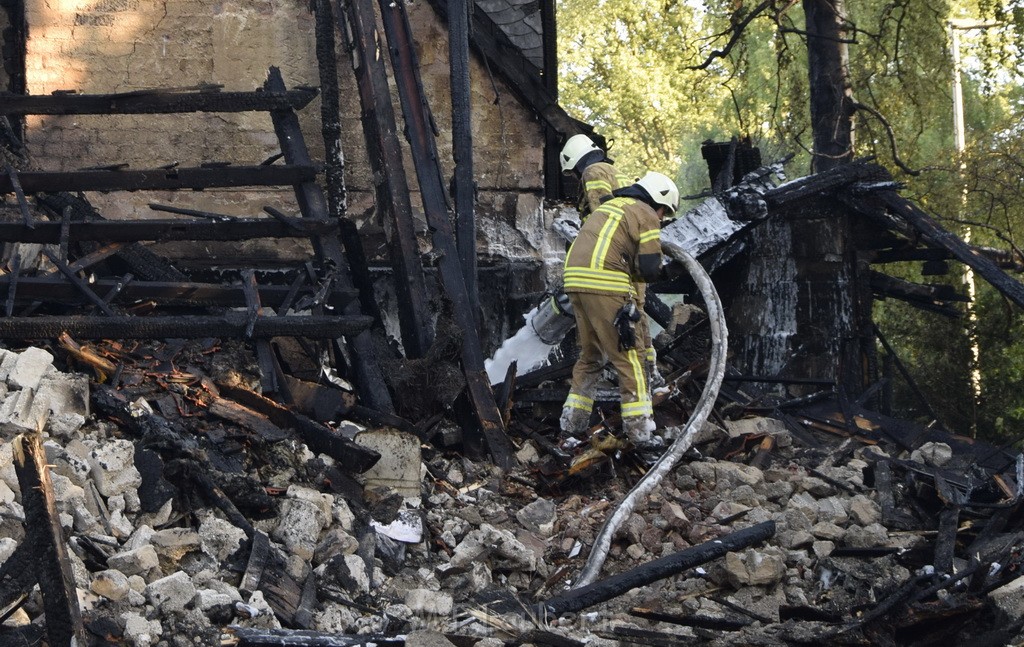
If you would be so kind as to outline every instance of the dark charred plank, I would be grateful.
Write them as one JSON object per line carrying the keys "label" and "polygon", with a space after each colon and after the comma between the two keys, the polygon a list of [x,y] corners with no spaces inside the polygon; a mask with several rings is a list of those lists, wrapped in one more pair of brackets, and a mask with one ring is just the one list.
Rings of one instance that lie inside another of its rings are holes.
{"label": "dark charred plank", "polygon": [[751,624],[750,620],[744,620],[725,618],[717,618],[706,616],[673,614],[640,608],[634,608],[629,611],[630,615],[652,621],[669,623],[684,626],[689,626],[715,630],[736,631]]}
{"label": "dark charred plank", "polygon": [[955,258],[970,267],[1004,295],[1020,307],[1024,307],[1024,284],[1011,277],[1002,270],[989,258],[979,253],[957,236],[944,229],[930,216],[910,201],[904,198],[893,190],[880,192],[874,195],[888,210],[903,218],[917,230],[929,244],[948,250]]}
{"label": "dark charred plank", "polygon": [[188,92],[158,89],[108,94],[78,94],[64,93],[49,95],[25,95],[6,92],[0,93],[0,114],[10,115],[135,114],[161,114],[199,112],[224,112],[267,111],[277,109],[302,109],[318,94],[315,88],[297,88],[284,92]]}
{"label": "dark charred plank", "polygon": [[616,626],[610,631],[597,631],[599,636],[627,643],[642,645],[649,647],[690,647],[693,643],[693,639],[679,637],[672,633],[640,629],[622,626]]}
{"label": "dark charred plank", "polygon": [[22,223],[24,227],[30,229],[35,227],[35,223],[30,210],[16,169],[9,164],[6,165],[7,178],[16,197],[22,217]]}
{"label": "dark charred plank", "polygon": [[935,545],[935,555],[934,564],[937,571],[944,573],[952,573],[957,531],[960,511],[959,506],[947,506],[939,513],[939,525]]}
{"label": "dark charred plank", "polygon": [[[308,165],[283,165],[279,166],[244,166],[217,168],[181,168],[169,170],[40,172],[26,172],[18,175],[25,194],[44,192],[175,190],[254,186],[287,186],[315,180],[316,169]],[[8,193],[14,190],[10,178],[6,176],[0,176],[0,192]]]}
{"label": "dark charred plank", "polygon": [[[390,413],[394,413],[394,406],[380,367],[375,360],[373,343],[367,327],[357,331],[339,331],[339,335],[347,338],[352,351],[356,384],[363,401],[373,408]],[[297,115],[291,110],[275,110],[270,113],[285,161],[289,164],[310,165],[312,161],[305,144]],[[350,288],[354,286],[349,263],[343,252],[341,240],[335,236],[315,236],[311,238],[317,258],[325,263],[333,265],[337,279],[343,288]],[[314,222],[330,222],[330,214],[326,200],[314,177],[293,183],[296,199],[303,217]],[[286,90],[279,68],[271,67],[263,89],[270,92],[280,92]],[[343,311],[345,315],[356,316],[361,314],[359,303],[354,302],[347,305]],[[366,285],[355,285],[360,289],[362,301],[371,297],[364,293],[370,288]]]}
{"label": "dark charred plank", "polygon": [[23,541],[0,567],[0,610],[6,609],[24,595],[30,593],[37,581],[37,574],[35,569],[37,561],[34,543],[27,541]]}
{"label": "dark charred plank", "polygon": [[723,556],[727,553],[758,544],[775,534],[775,522],[766,521],[704,543],[646,563],[627,571],[562,594],[538,605],[537,611],[542,614],[554,615],[581,610],[616,597],[633,588],[644,586]]}
{"label": "dark charred plank", "polygon": [[[246,305],[244,291],[238,286],[189,282],[155,281],[134,281],[121,289],[120,296],[124,301],[152,300],[169,305],[205,305],[229,307],[241,307]],[[0,291],[7,290],[8,294],[16,288],[16,295],[19,299],[76,305],[84,302],[84,297],[74,286],[63,280],[43,277],[17,277],[13,274],[0,277]],[[258,289],[260,301],[265,305],[276,308],[288,301],[291,288],[287,286],[261,285]],[[324,302],[334,308],[342,308],[356,296],[355,290],[333,286]],[[111,279],[98,279],[90,283],[98,293],[106,293],[115,288],[119,280]]]}
{"label": "dark charred plank", "polygon": [[281,428],[295,429],[305,443],[316,453],[325,453],[334,458],[345,468],[360,473],[365,471],[378,461],[381,456],[375,451],[361,446],[332,429],[270,399],[247,389],[218,384],[223,395],[263,414],[274,424]]}
{"label": "dark charred plank", "polygon": [[344,4],[344,13],[338,16],[339,31],[351,40],[347,44],[360,64],[354,69],[362,109],[361,116],[368,160],[373,171],[376,202],[391,227],[389,247],[399,310],[399,322],[403,344],[409,358],[424,357],[434,337],[429,311],[425,280],[415,228],[408,184],[392,101],[392,92],[389,85],[384,60],[379,50],[380,42],[372,0],[358,0]]}
{"label": "dark charred plank", "polygon": [[[258,530],[252,535],[250,558],[239,589],[249,595],[258,590],[264,593],[265,599],[278,618],[285,624],[293,627],[299,625],[303,618],[296,619],[296,613],[301,608],[305,587],[288,574],[286,567],[286,559],[282,553],[271,545],[266,534]],[[276,643],[280,644],[295,644],[293,643]]]}
{"label": "dark charred plank", "polygon": [[454,196],[457,247],[466,284],[469,303],[479,325],[480,305],[478,292],[476,230],[474,207],[476,190],[473,175],[469,48],[469,19],[468,0],[450,0],[448,17],[449,35],[449,77],[452,114],[452,153],[455,166],[451,184]]}
{"label": "dark charred plank", "polygon": [[[76,241],[128,242],[145,241],[238,241],[267,238],[307,238],[312,235],[337,234],[338,224],[329,222],[311,222],[291,217],[284,222],[270,218],[241,218],[228,221],[213,221],[190,218],[186,219],[160,219],[133,221],[101,221],[72,222],[68,224],[68,237]],[[62,222],[37,221],[31,228],[22,223],[0,222],[0,236],[4,240],[14,242],[57,244],[61,242]]]}
{"label": "dark charred plank", "polygon": [[[197,316],[179,317],[165,316],[143,317],[122,316],[104,317],[80,316],[45,316],[0,318],[0,337],[11,339],[38,339],[55,338],[65,331],[74,338],[91,339],[148,339],[171,338],[196,339],[211,337],[243,338],[248,324],[245,313],[230,312],[222,316]],[[341,335],[353,335],[367,329],[372,323],[372,318],[360,315],[325,316],[259,317],[253,326],[252,337],[262,339],[281,336],[291,336],[315,339],[331,339]]]}
{"label": "dark charred plank", "polygon": [[403,647],[406,643],[404,636],[392,637],[373,635],[348,635],[326,634],[314,631],[281,629],[259,629],[231,626],[226,629],[226,633],[236,639],[238,647],[354,647],[371,644],[387,647]]}
{"label": "dark charred plank", "polygon": [[215,398],[208,404],[208,410],[213,415],[236,424],[255,433],[265,440],[272,442],[282,440],[289,436],[286,432],[269,421],[267,417],[240,404],[224,398]]}
{"label": "dark charred plank", "polygon": [[88,644],[79,606],[76,586],[56,506],[45,452],[39,434],[18,436],[14,441],[14,462],[20,488],[25,515],[26,542],[34,547],[33,567],[41,590],[46,619],[46,630],[50,645]]}
{"label": "dark charred plank", "polygon": [[481,433],[496,465],[503,468],[515,466],[516,460],[484,368],[484,359],[476,324],[477,318],[459,259],[459,253],[449,216],[449,208],[432,128],[432,118],[419,74],[418,64],[405,5],[382,0],[379,4],[398,90],[414,165],[416,169],[425,215],[432,232],[432,241],[440,256],[438,263],[441,281],[447,296],[452,301],[452,313],[462,334],[462,366],[467,382],[467,391],[479,429],[468,429],[466,446],[471,452]]}
{"label": "dark charred plank", "polygon": [[115,314],[103,299],[99,298],[87,283],[78,277],[76,273],[69,269],[65,262],[55,257],[48,250],[42,249],[42,254],[53,264],[69,283],[75,287],[81,295],[85,297],[88,302],[100,309],[100,311],[109,316],[113,316]]}

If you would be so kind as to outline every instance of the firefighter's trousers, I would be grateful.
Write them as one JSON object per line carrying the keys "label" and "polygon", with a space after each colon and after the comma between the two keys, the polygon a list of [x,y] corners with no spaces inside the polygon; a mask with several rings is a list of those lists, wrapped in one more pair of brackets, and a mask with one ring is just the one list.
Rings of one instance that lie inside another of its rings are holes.
{"label": "firefighter's trousers", "polygon": [[[575,313],[580,356],[574,367],[570,392],[563,411],[563,431],[578,433],[585,429],[594,403],[594,388],[605,365],[610,362],[618,374],[623,424],[627,425],[631,419],[649,418],[653,413],[641,349],[619,350],[619,336],[613,322],[620,308],[636,296],[629,295],[569,293]],[[637,347],[644,341],[637,335]]]}

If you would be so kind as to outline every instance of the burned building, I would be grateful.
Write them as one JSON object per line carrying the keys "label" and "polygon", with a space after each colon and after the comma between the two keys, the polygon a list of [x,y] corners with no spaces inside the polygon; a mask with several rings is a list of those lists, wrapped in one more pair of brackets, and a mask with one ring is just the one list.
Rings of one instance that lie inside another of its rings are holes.
{"label": "burned building", "polygon": [[[982,635],[993,645],[1020,632],[1020,514],[1024,461],[1012,452],[889,418],[869,407],[880,383],[869,306],[876,295],[903,293],[938,307],[948,295],[888,281],[869,266],[893,257],[956,258],[975,267],[1020,305],[1020,286],[984,254],[962,245],[904,199],[883,169],[864,163],[786,182],[782,166],[737,143],[709,147],[710,196],[663,231],[676,261],[697,258],[719,290],[684,323],[654,297],[649,312],[666,330],[660,349],[671,388],[655,401],[673,460],[621,443],[613,415],[595,417],[594,434],[574,447],[556,436],[569,360],[493,380],[484,374],[484,358],[556,282],[563,245],[553,204],[567,192],[553,158],[565,134],[588,130],[565,114],[555,101],[552,3],[482,0],[459,11],[459,3],[245,2],[99,0],[95,2],[4,2],[4,205],[1,339],[23,351],[0,351],[0,551],[0,612],[19,621],[0,635],[24,642],[149,645],[199,639],[228,645],[416,643],[415,629],[442,628],[452,643],[579,645],[600,640],[643,644],[813,642],[822,636],[911,643],[915,636]],[[609,534],[605,554],[620,574],[568,591],[581,561]],[[665,477],[607,534],[613,505],[660,468]],[[711,286],[693,269],[652,292],[693,296]],[[584,610],[609,600],[592,627]]]}

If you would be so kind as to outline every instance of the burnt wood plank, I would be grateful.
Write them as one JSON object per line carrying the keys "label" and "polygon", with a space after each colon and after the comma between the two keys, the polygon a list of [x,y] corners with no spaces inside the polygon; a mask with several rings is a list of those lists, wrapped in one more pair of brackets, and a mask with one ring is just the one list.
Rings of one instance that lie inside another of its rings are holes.
{"label": "burnt wood plank", "polygon": [[479,429],[466,429],[466,449],[473,452],[481,434],[496,465],[503,468],[515,466],[516,461],[511,442],[508,438],[484,368],[484,359],[469,290],[459,259],[459,252],[449,217],[449,209],[432,128],[433,121],[419,75],[419,66],[404,4],[381,0],[379,4],[406,126],[406,131],[419,184],[425,215],[432,232],[433,248],[441,254],[438,263],[441,281],[447,296],[452,302],[452,314],[462,334],[462,366],[467,382],[467,391]]}
{"label": "burnt wood plank", "polygon": [[[196,339],[210,337],[243,338],[248,324],[246,313],[232,312],[221,316],[167,316],[145,317],[120,316],[108,317],[78,316],[45,316],[0,318],[0,337],[10,339],[36,339],[55,338],[64,332],[76,338],[91,339],[113,338],[118,339],[148,339],[171,338]],[[261,317],[254,324],[252,337],[257,339],[283,336],[328,339],[343,335],[353,335],[367,329],[373,321],[370,317],[358,315],[328,316],[312,315],[311,316]]]}
{"label": "burnt wood plank", "polygon": [[345,4],[345,12],[338,16],[340,31],[350,40],[347,44],[360,63],[354,68],[362,111],[361,116],[368,160],[373,173],[377,207],[390,224],[391,232],[389,246],[399,313],[399,323],[403,345],[409,358],[419,358],[425,355],[434,337],[427,297],[425,280],[414,223],[409,189],[384,60],[379,51],[380,43],[372,0],[356,0]]}
{"label": "burnt wood plank", "polygon": [[[44,192],[167,190],[200,189],[222,187],[259,186],[284,186],[315,181],[316,169],[308,165],[283,165],[279,166],[245,166],[214,168],[178,168],[169,170],[109,171],[29,172],[20,173],[18,177],[25,194]],[[0,175],[0,192],[9,193],[15,190],[10,177]]]}
{"label": "burnt wood plank", "polygon": [[78,602],[77,589],[68,556],[66,544],[56,507],[45,451],[39,434],[23,435],[14,439],[14,464],[22,496],[25,518],[26,542],[34,546],[35,558],[32,564],[42,593],[46,620],[46,630],[50,645],[87,645],[86,636]]}
{"label": "burnt wood plank", "polygon": [[[155,300],[163,304],[178,305],[217,305],[227,307],[241,307],[246,305],[244,293],[240,286],[187,282],[151,281],[133,281],[121,290],[120,297],[124,301]],[[84,303],[84,298],[74,286],[60,279],[41,277],[19,277],[15,274],[0,276],[0,292],[14,290],[11,284],[16,284],[16,298],[68,304]],[[259,289],[260,302],[267,306],[277,307],[289,301],[290,286],[261,285]],[[333,307],[343,307],[355,297],[355,290],[335,287],[328,293],[325,303]],[[96,280],[90,284],[99,293],[106,293],[115,288],[119,280],[106,278]],[[308,286],[305,291],[310,293]]]}
{"label": "burnt wood plank", "polygon": [[285,92],[213,92],[209,91],[189,92],[156,89],[107,94],[80,94],[64,93],[48,95],[27,95],[5,92],[0,93],[0,114],[8,115],[137,114],[162,114],[196,112],[225,112],[269,111],[275,109],[303,109],[317,94],[316,88],[296,88]]}
{"label": "burnt wood plank", "polygon": [[[357,444],[334,430],[270,399],[249,390],[224,384],[218,384],[222,394],[241,404],[266,416],[269,421],[278,427],[295,429],[310,448],[317,453],[325,453],[336,459],[340,465],[347,469],[357,472],[364,472],[379,460],[380,456],[378,452]],[[285,389],[289,385],[286,377]]]}
{"label": "burnt wood plank", "polygon": [[637,587],[644,586],[723,556],[727,553],[760,543],[774,535],[776,527],[774,521],[766,521],[646,563],[624,572],[567,592],[539,604],[537,610],[542,615],[556,616],[564,613],[578,611],[611,599]]}
{"label": "burnt wood plank", "polygon": [[[352,351],[356,385],[360,395],[368,406],[389,413],[394,413],[394,406],[380,367],[376,362],[372,340],[367,326],[358,331],[351,331],[346,336]],[[297,115],[292,110],[273,110],[271,116],[285,161],[289,164],[308,165],[312,163],[305,144]],[[334,266],[337,279],[345,289],[354,286],[348,260],[344,255],[340,239],[336,236],[312,236],[312,241],[315,253],[319,259]],[[293,184],[296,198],[303,217],[312,221],[330,221],[330,214],[325,197],[313,177]],[[285,90],[284,81],[278,68],[271,66],[263,89],[272,92]],[[349,316],[361,316],[359,303],[352,302],[342,311]]]}
{"label": "burnt wood plank", "polygon": [[452,143],[455,166],[452,182],[455,206],[457,246],[467,288],[470,305],[479,325],[480,307],[477,276],[476,224],[474,211],[475,189],[473,174],[469,50],[469,15],[468,0],[449,0],[449,75],[452,117]]}
{"label": "burnt wood plank", "polygon": [[31,592],[37,580],[35,547],[32,542],[22,541],[0,567],[0,610],[5,609],[27,594]]}
{"label": "burnt wood plank", "polygon": [[1004,295],[1020,307],[1024,307],[1024,285],[1001,270],[995,262],[978,252],[957,236],[941,227],[932,217],[894,191],[884,191],[876,194],[877,198],[891,211],[906,220],[919,232],[929,244],[948,250],[955,258],[970,267]]}
{"label": "burnt wood plank", "polygon": [[[318,223],[295,218],[289,219],[287,223],[268,218],[252,218],[213,222],[196,219],[169,219],[130,221],[98,221],[72,222],[67,225],[68,239],[78,241],[126,242],[149,241],[238,241],[265,238],[307,238],[312,235],[337,234],[338,228],[337,223],[327,222]],[[61,242],[62,222],[36,221],[32,227],[13,222],[0,222],[0,239],[11,242],[56,244]]]}

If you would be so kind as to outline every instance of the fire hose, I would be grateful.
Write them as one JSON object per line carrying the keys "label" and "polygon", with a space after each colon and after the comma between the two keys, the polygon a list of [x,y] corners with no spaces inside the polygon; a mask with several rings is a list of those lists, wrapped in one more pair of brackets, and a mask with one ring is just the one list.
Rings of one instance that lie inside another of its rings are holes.
{"label": "fire hose", "polygon": [[662,249],[665,254],[684,265],[696,284],[703,298],[710,323],[712,342],[708,376],[699,400],[686,424],[676,429],[677,435],[673,442],[647,473],[622,500],[605,522],[596,538],[590,554],[579,577],[573,585],[572,589],[578,589],[594,582],[607,558],[613,537],[637,507],[676,465],[679,460],[692,445],[697,432],[702,428],[712,410],[724,377],[726,365],[727,329],[720,299],[708,274],[698,262],[678,245],[669,241],[662,241]]}

